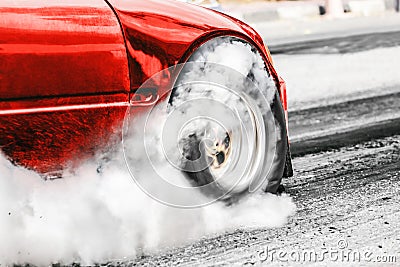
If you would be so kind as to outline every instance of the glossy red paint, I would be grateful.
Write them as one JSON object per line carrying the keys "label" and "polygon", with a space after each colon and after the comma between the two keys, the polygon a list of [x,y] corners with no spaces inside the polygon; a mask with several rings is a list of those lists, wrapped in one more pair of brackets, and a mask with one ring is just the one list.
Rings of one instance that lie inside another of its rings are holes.
{"label": "glossy red paint", "polygon": [[128,102],[130,89],[127,55],[119,23],[113,12],[105,2],[98,0],[80,2],[68,0],[62,0],[53,5],[49,2],[43,5],[37,1],[7,1],[0,1],[0,146],[2,151],[14,162],[42,173],[57,171],[72,163],[72,159],[82,159],[103,148],[111,137],[115,127],[122,121]]}
{"label": "glossy red paint", "polygon": [[[267,51],[260,36],[247,24],[223,14],[201,7],[176,1],[156,0],[108,0],[115,10],[122,25],[127,46],[129,60],[132,90],[136,89],[156,73],[176,64],[185,62],[194,50],[214,36],[231,35],[243,38],[252,43],[261,50],[272,73],[278,82],[278,77],[272,65],[270,55]],[[173,73],[167,73],[167,77],[174,77]],[[154,81],[155,86],[159,86],[159,81]]]}
{"label": "glossy red paint", "polygon": [[[284,83],[275,71],[270,53],[264,44],[261,36],[252,28],[241,21],[216,11],[197,6],[176,1],[160,0],[108,0],[117,14],[123,29],[127,47],[131,82],[131,90],[134,91],[146,81],[151,84],[148,79],[155,74],[179,63],[184,63],[199,46],[215,36],[231,35],[242,38],[256,46],[264,57],[266,63],[277,84],[283,105],[287,111],[286,88]],[[171,73],[165,73],[165,77],[173,83],[173,77],[177,77],[179,69]],[[153,81],[154,87],[158,89],[159,95],[164,95],[160,81]],[[170,88],[170,84],[166,84],[165,88]]]}
{"label": "glossy red paint", "polygon": [[150,91],[165,97],[163,89],[172,83],[179,69],[173,73],[165,72],[160,80],[146,81],[155,74],[167,68],[186,61],[194,50],[211,38],[223,35],[237,36],[254,44],[261,52],[280,89],[280,94],[286,110],[286,93],[284,85],[274,70],[271,58],[260,36],[248,25],[228,16],[196,6],[168,0],[83,0],[33,1],[21,0],[1,0],[0,5],[0,148],[14,163],[33,169],[40,173],[46,173],[63,169],[104,149],[120,130],[125,110],[129,103],[146,104],[141,97],[132,99],[135,90],[147,81]]}

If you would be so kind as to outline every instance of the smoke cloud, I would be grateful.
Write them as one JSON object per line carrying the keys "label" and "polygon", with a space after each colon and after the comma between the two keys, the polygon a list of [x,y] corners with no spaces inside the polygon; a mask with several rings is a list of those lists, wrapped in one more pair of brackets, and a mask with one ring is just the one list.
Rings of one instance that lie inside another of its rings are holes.
{"label": "smoke cloud", "polygon": [[[124,136],[124,144],[116,148],[112,155],[106,157],[112,159],[105,162],[100,160],[104,155],[83,163],[80,167],[70,172],[65,171],[62,179],[44,180],[36,173],[14,165],[0,154],[0,264],[30,264],[42,266],[54,263],[69,264],[75,262],[86,264],[102,263],[114,260],[132,259],[139,254],[155,253],[172,247],[181,246],[200,238],[248,227],[281,227],[295,211],[295,205],[288,195],[277,196],[260,192],[249,195],[233,205],[228,206],[222,202],[217,202],[197,208],[188,209],[173,207],[162,203],[147,193],[132,177],[127,165],[140,172],[139,180],[168,198],[190,203],[197,198],[207,203],[207,197],[198,190],[191,190],[189,194],[178,195],[169,191],[169,187],[153,177],[161,172],[169,181],[184,187],[190,187],[190,184],[182,173],[171,165],[163,156],[161,131],[162,125],[154,123],[146,126],[146,151],[143,150],[143,130],[134,128],[138,124],[132,124],[131,134]],[[204,56],[206,60],[212,60],[229,65],[241,73],[248,73],[253,67],[255,76],[265,74],[257,57],[247,58],[249,49],[242,43],[234,48],[225,47],[238,55],[236,59],[224,63],[219,59],[227,57],[223,46],[213,47],[213,53]],[[156,165],[157,172],[142,163],[148,155]],[[167,112],[156,115],[161,120],[166,119]],[[273,85],[267,79],[265,83],[260,85],[265,88]],[[266,93],[266,99],[271,100],[273,96]],[[136,153],[127,153],[127,147]],[[241,64],[236,63],[238,58],[242,60]],[[221,54],[221,58],[216,58],[216,54]]]}

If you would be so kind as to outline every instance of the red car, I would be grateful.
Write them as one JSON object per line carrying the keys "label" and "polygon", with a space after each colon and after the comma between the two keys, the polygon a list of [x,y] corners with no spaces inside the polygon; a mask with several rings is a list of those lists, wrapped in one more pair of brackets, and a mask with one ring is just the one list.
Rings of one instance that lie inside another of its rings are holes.
{"label": "red car", "polygon": [[[176,85],[181,81],[190,82],[191,69],[179,64],[185,63],[202,64],[203,78],[212,80],[219,67],[209,68],[221,58],[226,69],[231,64],[239,67],[233,69],[257,86],[260,92],[248,91],[249,85],[242,85],[233,78],[223,86],[236,87],[238,103],[244,107],[249,122],[243,122],[253,130],[247,133],[247,142],[241,141],[239,122],[238,130],[226,129],[223,139],[214,135],[208,145],[199,145],[206,135],[199,129],[184,136],[182,154],[187,161],[183,170],[194,184],[205,185],[217,181],[222,170],[241,171],[245,178],[232,192],[236,194],[246,192],[253,180],[261,181],[266,191],[276,193],[279,189],[282,177],[292,176],[292,172],[287,131],[287,107],[285,84],[275,71],[270,54],[259,35],[250,27],[241,21],[209,9],[175,1],[163,0],[29,0],[1,0],[0,5],[0,147],[3,155],[16,165],[31,169],[45,177],[60,176],[65,169],[77,167],[82,161],[100,152],[106,152],[120,140],[122,126],[127,110],[136,106],[135,112],[145,112],[159,101],[167,100],[172,105],[179,102],[184,94],[191,95],[196,89]],[[207,158],[208,165],[201,169],[194,163],[201,157]],[[219,193],[228,191],[224,184],[217,182],[213,189]],[[240,158],[244,153],[249,160],[236,165],[231,162]],[[250,68],[242,71],[237,70],[249,63]],[[162,73],[162,79],[153,79],[158,73]],[[212,115],[214,109],[204,106]]]}

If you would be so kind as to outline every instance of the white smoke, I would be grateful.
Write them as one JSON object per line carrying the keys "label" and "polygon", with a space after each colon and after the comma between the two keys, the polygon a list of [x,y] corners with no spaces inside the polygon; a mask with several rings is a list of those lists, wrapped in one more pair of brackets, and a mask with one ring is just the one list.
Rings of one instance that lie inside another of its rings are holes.
{"label": "white smoke", "polygon": [[[231,155],[222,171],[218,169],[218,184],[230,187],[233,183],[236,189],[241,189],[241,185],[246,186],[251,191],[261,187],[268,188],[268,182],[274,183],[277,177],[275,170],[279,169],[280,159],[285,156],[282,147],[277,148],[276,144],[284,138],[282,123],[271,110],[275,100],[279,97],[276,84],[258,50],[249,43],[232,36],[213,38],[195,51],[183,68],[177,81],[174,93],[171,110],[178,110],[192,118],[198,116],[216,119],[223,127],[217,127],[206,120],[197,121],[191,125],[196,129],[184,129],[188,132],[196,133],[196,136],[201,136],[201,132],[211,132],[217,128],[229,129],[227,131],[217,130],[218,140],[228,131],[234,144]],[[257,172],[239,172],[251,165],[259,166],[249,170]],[[233,153],[236,147],[240,147],[236,157]],[[204,102],[202,98],[214,100]],[[250,186],[245,182],[252,179]],[[191,107],[186,107],[189,102]],[[228,168],[235,165],[234,169]],[[243,179],[243,175],[248,177]]]}
{"label": "white smoke", "polygon": [[[235,99],[230,99],[232,96],[226,94],[226,90],[217,90],[207,91],[208,84],[196,84],[196,90],[192,90],[187,95],[188,87],[192,86],[191,81],[211,81],[236,93],[243,92],[249,95],[259,95],[257,104],[262,108],[267,104],[271,104],[275,95],[277,92],[275,82],[267,70],[262,57],[249,43],[244,42],[237,38],[233,37],[219,37],[203,44],[191,57],[188,61],[197,63],[185,66],[184,73],[179,79],[177,89],[177,97],[175,97],[173,104],[177,106],[188,99],[197,97],[196,93],[206,94],[211,98],[219,100],[229,106],[235,106]],[[224,66],[227,68],[220,68]]]}
{"label": "white smoke", "polygon": [[[231,230],[240,227],[272,227],[281,226],[296,208],[288,196],[279,197],[271,194],[255,194],[239,203],[228,207],[220,202],[197,209],[180,209],[167,206],[156,201],[141,191],[133,181],[124,166],[124,161],[121,157],[110,162],[100,174],[96,171],[98,165],[88,162],[78,169],[76,174],[63,179],[45,181],[33,172],[14,166],[3,157],[0,157],[0,197],[0,234],[2,241],[0,245],[0,262],[5,265],[29,263],[42,266],[58,262],[66,264],[74,262],[85,264],[104,262],[114,259],[133,258],[140,251],[147,253],[167,247],[181,245],[200,237]],[[175,177],[185,183],[183,175]],[[200,194],[192,197],[204,197]]]}
{"label": "white smoke", "polygon": [[[111,260],[131,259],[142,253],[152,253],[175,246],[180,246],[199,238],[226,232],[242,227],[281,227],[295,210],[295,206],[290,197],[259,193],[253,194],[230,206],[220,202],[193,209],[181,209],[162,204],[141,190],[129,174],[121,145],[112,156],[112,160],[102,164],[100,172],[98,160],[94,159],[84,163],[72,173],[65,173],[63,179],[45,181],[36,173],[11,164],[4,156],[0,155],[0,265],[23,264],[27,263],[42,266],[54,263],[69,264],[73,262],[84,264],[103,263]],[[127,161],[135,163],[132,167],[140,171],[140,179],[150,187],[170,197],[190,202],[194,199],[206,199],[199,191],[186,195],[175,195],[155,179],[153,170],[143,165],[146,151],[142,151],[143,141],[139,129],[134,129],[123,145],[138,149],[128,155]],[[156,163],[157,170],[176,184],[190,186],[185,177],[164,158],[161,149],[160,125],[155,123],[148,126],[146,133],[148,152]],[[243,67],[245,72],[256,62],[251,58],[246,66],[238,64],[238,68]],[[220,51],[225,55],[226,51]]]}

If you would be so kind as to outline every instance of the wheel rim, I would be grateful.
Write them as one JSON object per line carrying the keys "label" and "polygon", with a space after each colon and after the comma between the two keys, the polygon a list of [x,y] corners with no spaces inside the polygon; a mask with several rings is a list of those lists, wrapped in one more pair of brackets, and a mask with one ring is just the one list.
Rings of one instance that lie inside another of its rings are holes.
{"label": "wheel rim", "polygon": [[[200,149],[203,159],[198,159],[194,157],[187,157],[188,160],[197,161],[201,163],[185,162],[183,170],[190,174],[207,171],[204,175],[208,175],[207,182],[201,182],[201,186],[212,184],[218,188],[220,196],[228,197],[242,193],[249,189],[259,187],[268,173],[268,159],[272,156],[265,152],[273,150],[273,141],[271,145],[269,139],[275,140],[274,124],[271,120],[272,116],[270,112],[262,111],[257,102],[250,96],[244,92],[237,92],[220,85],[207,83],[206,92],[196,93],[191,90],[191,98],[184,101],[186,105],[178,105],[178,111],[182,106],[182,111],[177,113],[188,113],[188,118],[181,128],[178,135],[181,141],[196,134],[196,138],[191,146],[192,150]],[[213,92],[219,100],[223,96],[230,101],[220,101],[220,104],[226,107],[225,114],[214,114],[206,109],[202,110],[198,106],[207,106],[200,101],[214,101],[207,98],[209,90]],[[191,82],[191,87],[200,87],[201,82]],[[191,117],[191,109],[196,116]],[[178,143],[188,144],[182,141]],[[229,111],[232,118],[229,118]],[[186,150],[181,147],[181,151]]]}
{"label": "wheel rim", "polygon": [[[284,160],[286,139],[284,118],[275,83],[269,74],[260,55],[246,42],[233,37],[214,38],[191,56],[188,62],[168,71],[179,75],[174,83],[173,88],[164,91],[166,95],[171,90],[171,96],[168,102],[163,102],[151,109],[143,123],[144,135],[155,125],[160,128],[161,136],[156,135],[162,151],[160,156],[166,160],[170,166],[186,176],[186,183],[176,183],[173,176],[163,173],[165,166],[153,152],[153,134],[144,139],[144,148],[149,168],[160,184],[175,194],[170,198],[165,196],[163,192],[147,183],[141,171],[130,167],[131,175],[146,193],[161,202],[176,206],[194,207],[218,200],[235,201],[246,192],[253,192],[265,184],[264,190],[274,192],[276,186],[281,181]],[[233,66],[215,63],[207,59],[207,54],[214,55],[221,52],[226,55],[236,45],[250,62],[244,68],[233,58]],[[189,195],[199,190],[212,198],[174,198],[175,195]],[[142,86],[145,89],[164,77],[161,73]],[[159,117],[157,110],[161,111],[166,109],[167,113],[165,119]],[[204,122],[194,128],[189,124],[194,121]],[[124,146],[125,155],[129,154],[130,146]],[[127,158],[127,166],[136,164]],[[128,131],[123,134],[129,136],[129,128],[124,126]],[[187,147],[192,148],[192,154],[188,153]]]}
{"label": "wheel rim", "polygon": [[[228,132],[213,135],[213,139],[210,147],[205,141],[205,146],[206,154],[212,161],[209,169],[214,178],[217,185],[226,192],[235,193],[240,193],[248,189],[251,183],[257,179],[261,175],[260,168],[264,160],[265,145],[265,134],[264,120],[260,110],[246,95],[241,95],[244,102],[244,106],[249,113],[250,123],[243,123],[243,121],[238,122],[239,124]],[[237,169],[244,170],[239,177],[237,174]],[[218,138],[218,136],[223,136],[223,138]],[[211,130],[217,131],[215,128]]]}

